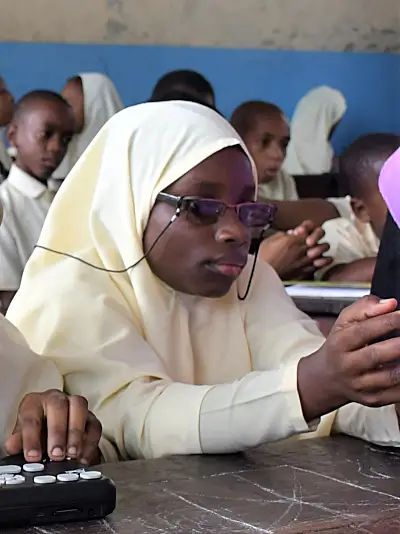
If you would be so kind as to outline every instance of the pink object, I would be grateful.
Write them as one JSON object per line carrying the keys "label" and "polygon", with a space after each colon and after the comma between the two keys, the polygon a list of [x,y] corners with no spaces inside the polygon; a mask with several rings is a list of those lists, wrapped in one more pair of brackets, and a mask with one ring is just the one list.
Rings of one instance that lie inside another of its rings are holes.
{"label": "pink object", "polygon": [[392,216],[396,224],[400,229],[400,147],[387,161],[383,167],[379,179],[379,189]]}

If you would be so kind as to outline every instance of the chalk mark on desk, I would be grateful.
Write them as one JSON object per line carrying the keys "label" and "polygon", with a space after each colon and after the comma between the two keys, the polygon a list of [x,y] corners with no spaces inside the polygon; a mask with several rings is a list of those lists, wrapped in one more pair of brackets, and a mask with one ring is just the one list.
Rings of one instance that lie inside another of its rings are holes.
{"label": "chalk mark on desk", "polygon": [[[356,466],[357,464],[357,469],[358,473],[367,478],[378,480],[394,480],[394,477],[392,477],[386,474],[382,473],[379,472],[372,467],[369,467],[369,469],[370,473],[365,472],[364,468],[360,461],[361,460],[355,460]],[[350,463],[353,464],[353,460],[346,460]]]}
{"label": "chalk mark on desk", "polygon": [[374,447],[375,446],[371,444],[367,444],[366,447],[369,450],[374,453],[378,453],[386,455],[394,456],[395,457],[400,458],[400,453],[395,451],[391,450],[385,448],[384,450],[380,448]]}
{"label": "chalk mark on desk", "polygon": [[343,512],[339,512],[324,505],[317,503],[306,501],[301,497],[300,498],[286,496],[272,489],[264,487],[256,482],[249,480],[241,476],[235,478],[237,478],[257,488],[278,498],[283,499],[286,503],[291,502],[294,504],[298,504],[301,508],[298,515],[299,515],[304,505],[312,507],[317,509],[331,514],[335,516],[342,517],[348,519],[353,519],[358,516],[351,514],[347,514]]}
{"label": "chalk mark on desk", "polygon": [[164,492],[199,510],[215,516],[228,522],[239,525],[243,527],[248,528],[253,531],[262,533],[267,534],[274,534],[272,530],[269,530],[258,527],[249,523],[226,516],[212,509],[209,509],[194,502],[172,491],[167,489],[163,489]]}
{"label": "chalk mark on desk", "polygon": [[358,484],[345,480],[340,479],[321,473],[320,473],[307,469],[296,466],[287,466],[298,471],[310,474],[324,478],[343,485],[364,491],[391,498],[395,500],[400,501],[400,497],[378,490],[368,487],[362,486]]}
{"label": "chalk mark on desk", "polygon": [[117,532],[106,519],[102,519],[100,522],[101,525],[104,526],[106,531],[111,533],[112,534],[118,534]]}

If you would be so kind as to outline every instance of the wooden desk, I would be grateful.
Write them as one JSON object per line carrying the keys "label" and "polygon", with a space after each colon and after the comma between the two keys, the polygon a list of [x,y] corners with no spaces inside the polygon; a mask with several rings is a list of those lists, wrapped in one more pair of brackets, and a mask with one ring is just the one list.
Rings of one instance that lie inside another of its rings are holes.
{"label": "wooden desk", "polygon": [[140,461],[103,466],[103,472],[113,478],[117,485],[118,505],[116,512],[107,521],[19,530],[13,530],[14,534],[139,534],[199,534],[203,533],[218,534],[248,533],[293,534],[327,533],[344,534],[400,534],[400,451],[387,451],[351,438],[336,437],[316,440],[290,441],[268,446],[244,455],[212,457],[177,457],[152,461]]}

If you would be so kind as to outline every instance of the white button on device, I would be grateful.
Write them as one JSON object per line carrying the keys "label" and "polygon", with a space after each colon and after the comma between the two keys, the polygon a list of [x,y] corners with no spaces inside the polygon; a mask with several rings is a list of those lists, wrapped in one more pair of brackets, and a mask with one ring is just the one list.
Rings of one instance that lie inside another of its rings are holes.
{"label": "white button on device", "polygon": [[57,480],[60,482],[73,482],[79,480],[79,474],[77,473],[64,473],[57,475]]}
{"label": "white button on device", "polygon": [[28,463],[23,465],[23,471],[31,473],[40,472],[44,470],[44,465],[39,463]]}
{"label": "white button on device", "polygon": [[12,478],[8,479],[6,479],[5,484],[8,485],[17,485],[21,484],[25,482],[25,477],[20,475],[16,475]]}
{"label": "white button on device", "polygon": [[101,472],[97,471],[85,471],[80,473],[80,478],[84,480],[89,480],[100,479],[102,476]]}
{"label": "white button on device", "polygon": [[2,475],[9,474],[16,475],[21,473],[21,468],[20,466],[12,465],[3,465],[5,466],[0,466],[0,476]]}
{"label": "white button on device", "polygon": [[10,479],[14,477],[16,475],[10,474],[2,474],[4,475],[0,475],[0,480],[5,480],[3,481]]}
{"label": "white button on device", "polygon": [[51,484],[56,482],[56,477],[49,475],[41,475],[43,476],[38,476],[34,477],[34,483],[39,484]]}

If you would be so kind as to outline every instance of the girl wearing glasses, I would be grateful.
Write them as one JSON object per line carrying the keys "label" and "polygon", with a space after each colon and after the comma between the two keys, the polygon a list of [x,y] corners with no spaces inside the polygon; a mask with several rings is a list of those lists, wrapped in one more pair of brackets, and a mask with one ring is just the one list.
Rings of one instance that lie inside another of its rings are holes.
{"label": "girl wearing glasses", "polygon": [[395,300],[381,301],[370,296],[345,310],[326,342],[314,322],[295,307],[272,268],[248,255],[252,231],[261,231],[271,223],[275,207],[255,203],[256,177],[254,165],[241,139],[225,119],[212,110],[198,104],[174,101],[144,104],[120,112],[105,125],[74,168],[52,206],[37,248],[28,264],[21,287],[9,311],[9,319],[17,325],[37,353],[53,358],[63,375],[66,392],[88,397],[90,408],[102,422],[105,437],[115,443],[122,458],[155,457],[171,454],[228,453],[297,435],[326,435],[333,431],[345,432],[381,444],[400,445],[400,436],[394,403],[400,401],[400,367],[386,366],[400,357],[400,343],[396,340],[368,346],[374,340],[400,325]]}

